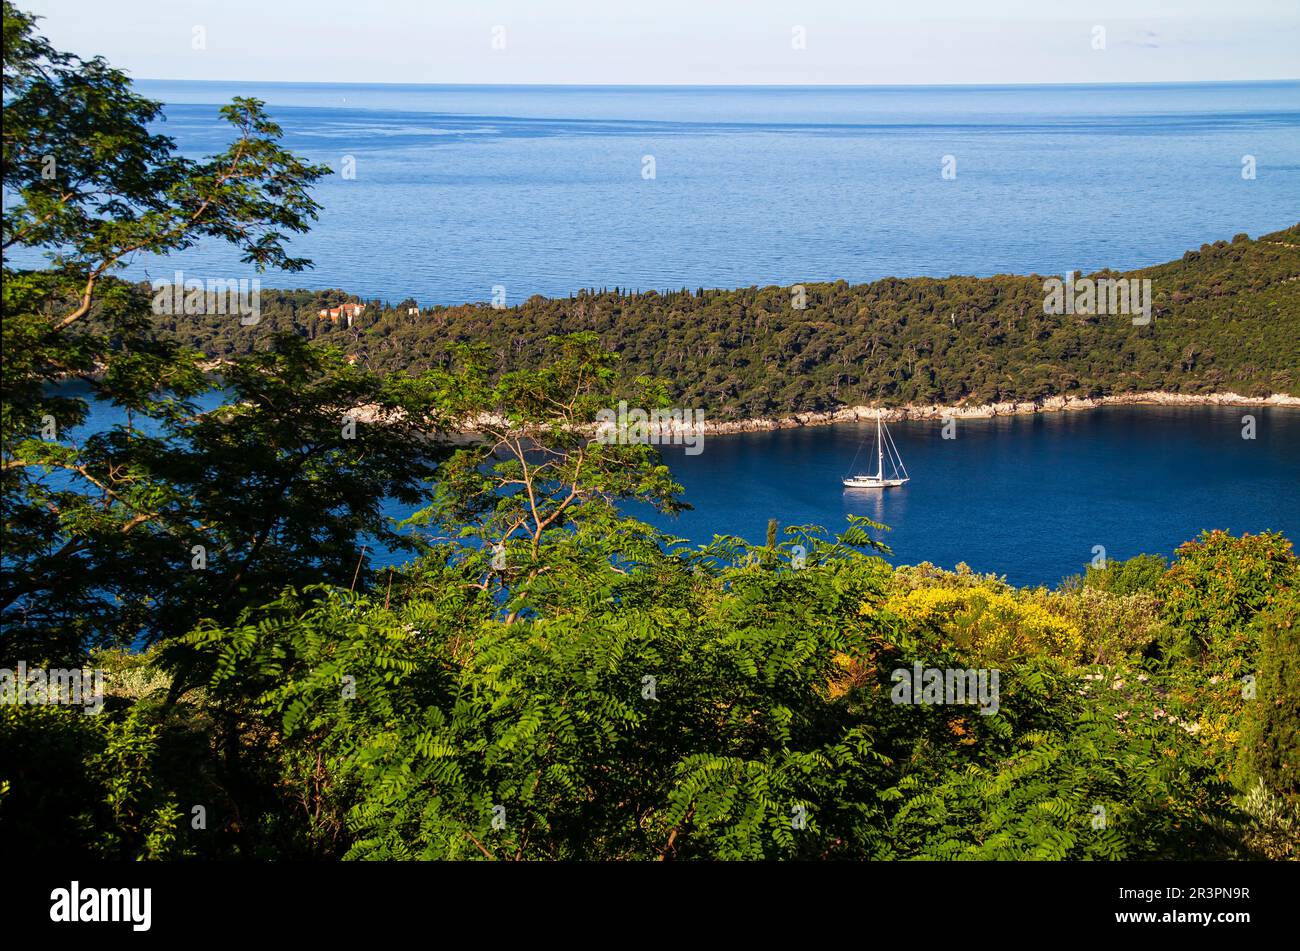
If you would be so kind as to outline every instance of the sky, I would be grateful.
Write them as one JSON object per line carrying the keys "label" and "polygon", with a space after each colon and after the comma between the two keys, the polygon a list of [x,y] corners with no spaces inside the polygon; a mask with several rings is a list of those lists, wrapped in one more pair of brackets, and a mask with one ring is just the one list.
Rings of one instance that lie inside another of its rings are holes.
{"label": "sky", "polygon": [[901,84],[1162,82],[1292,79],[1300,77],[1300,0],[913,0],[537,0],[26,0],[16,0],[18,7],[45,16],[40,30],[59,48],[83,55],[101,54],[136,78],[312,82],[604,84]]}

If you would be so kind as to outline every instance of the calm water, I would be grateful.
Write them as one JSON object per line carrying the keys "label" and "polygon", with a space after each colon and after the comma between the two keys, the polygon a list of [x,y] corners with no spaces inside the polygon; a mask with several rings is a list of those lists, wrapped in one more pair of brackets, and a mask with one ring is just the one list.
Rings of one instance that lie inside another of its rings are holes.
{"label": "calm water", "polygon": [[[955,439],[943,440],[940,422],[900,422],[889,426],[913,480],[903,487],[882,492],[844,490],[840,483],[865,440],[874,440],[874,424],[853,424],[705,438],[701,454],[687,457],[680,447],[663,447],[665,457],[695,510],[670,518],[636,506],[628,511],[698,545],[718,534],[738,535],[761,544],[770,517],[785,525],[814,524],[841,530],[847,514],[863,514],[892,528],[884,537],[898,565],[928,561],[950,569],[963,560],[977,571],[1004,574],[1014,584],[1052,584],[1082,568],[1101,544],[1111,559],[1147,552],[1168,554],[1204,529],[1223,528],[1236,533],[1275,530],[1300,543],[1300,409],[1141,406],[958,422]],[[124,414],[110,406],[94,403],[86,431],[124,422]],[[1242,415],[1256,417],[1256,439],[1242,439]],[[857,468],[874,467],[870,441],[862,449]],[[385,513],[397,520],[411,514],[407,508],[390,504]],[[386,566],[396,559],[381,551],[374,563]],[[68,385],[67,395],[86,395],[81,385]]]}
{"label": "calm water", "polygon": [[[1112,560],[1146,552],[1168,554],[1204,529],[1224,528],[1236,533],[1277,530],[1300,542],[1300,410],[1139,406],[957,422],[956,439],[943,440],[940,422],[903,421],[889,426],[912,478],[904,487],[884,491],[843,490],[840,484],[864,438],[874,440],[874,424],[852,424],[707,439],[699,456],[685,456],[680,448],[664,450],[695,511],[655,522],[697,542],[728,532],[762,542],[769,517],[790,524],[845,525],[846,514],[864,515],[892,527],[883,539],[894,549],[894,563],[929,561],[950,569],[962,560],[978,571],[1004,574],[1014,584],[1053,584],[1087,564],[1100,544]],[[1249,412],[1257,421],[1257,439],[1242,439],[1242,416]],[[863,451],[858,468],[875,468],[870,442]]]}
{"label": "calm water", "polygon": [[[292,149],[337,171],[317,186],[322,218],[292,249],[318,265],[305,275],[267,275],[263,286],[338,287],[370,297],[438,304],[490,299],[493,285],[504,285],[511,304],[536,293],[564,296],[581,287],[693,288],[919,275],[1041,273],[1144,266],[1169,260],[1207,241],[1278,230],[1300,219],[1300,83],[1065,87],[499,87],[140,82],[141,92],[168,103],[162,129],[193,157],[220,151],[230,137],[215,108],[237,94],[265,99]],[[139,258],[128,272],[137,278],[169,278],[176,265],[201,278],[248,273],[230,250],[208,246],[164,262]],[[1242,155],[1256,156],[1258,178],[1242,180]],[[945,155],[956,157],[956,180],[940,177]],[[655,179],[642,178],[644,156],[655,159]],[[340,174],[350,155],[356,178]]]}
{"label": "calm water", "polygon": [[[165,130],[194,157],[219,151],[228,138],[215,107],[238,94],[261,97],[284,128],[289,148],[339,171],[353,159],[356,178],[334,174],[318,186],[322,220],[291,248],[318,265],[304,276],[265,275],[264,286],[341,287],[370,297],[438,304],[487,299],[500,283],[513,304],[535,293],[566,296],[579,287],[692,288],[916,275],[1021,273],[1139,267],[1169,260],[1206,241],[1277,230],[1300,219],[1300,83],[1080,87],[848,88],[658,88],[373,86],[144,82],[141,91],[167,103]],[[699,457],[667,453],[695,511],[662,525],[698,543],[724,533],[762,540],[768,519],[840,527],[850,512],[888,523],[897,562],[968,563],[1020,583],[1053,583],[1087,563],[1098,544],[1113,558],[1171,550],[1203,529],[1280,530],[1300,540],[1300,412],[1137,407],[960,423],[956,441],[941,440],[939,423],[901,423],[892,428],[914,480],[885,494],[845,493],[840,484],[863,435],[855,425],[713,438]],[[140,278],[244,275],[233,252],[203,246],[166,262],[137,258],[127,273]],[[1244,411],[1260,420],[1256,441],[1239,436]],[[1243,155],[1256,156],[1258,178],[1241,178]],[[946,154],[958,161],[955,181],[939,175]],[[90,425],[111,423],[113,413],[100,407]],[[643,178],[644,156],[654,156],[655,178]]]}

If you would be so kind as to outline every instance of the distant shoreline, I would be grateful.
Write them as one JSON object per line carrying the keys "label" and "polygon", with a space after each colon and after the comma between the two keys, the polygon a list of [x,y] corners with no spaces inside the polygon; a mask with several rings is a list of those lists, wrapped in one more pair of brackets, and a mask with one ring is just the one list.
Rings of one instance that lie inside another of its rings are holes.
{"label": "distant shoreline", "polygon": [[705,421],[704,433],[713,436],[761,432],[871,420],[881,414],[886,422],[903,420],[982,419],[998,417],[1089,410],[1111,405],[1282,407],[1300,409],[1300,397],[1274,393],[1268,397],[1245,397],[1235,393],[1184,394],[1161,391],[1148,391],[1091,398],[1083,397],[1055,396],[1029,401],[1010,401],[969,406],[921,405],[910,404],[900,407],[878,407],[862,406],[844,407],[831,411],[796,414],[786,417],[714,422]]}
{"label": "distant shoreline", "polygon": [[[1011,401],[970,406],[910,405],[899,407],[842,407],[833,411],[806,413],[771,419],[764,418],[720,422],[708,420],[708,411],[704,410],[704,420],[699,429],[665,420],[655,432],[662,435],[715,436],[737,435],[874,420],[880,413],[887,422],[906,420],[982,419],[1043,413],[1075,412],[1115,405],[1213,406],[1300,408],[1300,397],[1276,393],[1268,397],[1245,397],[1235,393],[1183,394],[1160,391],[1148,391],[1093,398],[1055,396],[1032,401]],[[492,412],[477,416],[477,424],[464,425],[450,433],[454,441],[472,441],[481,436],[485,423],[501,424],[501,418]],[[358,406],[351,411],[360,423],[380,422],[383,418],[375,406]],[[594,422],[576,428],[594,433],[596,426]]]}

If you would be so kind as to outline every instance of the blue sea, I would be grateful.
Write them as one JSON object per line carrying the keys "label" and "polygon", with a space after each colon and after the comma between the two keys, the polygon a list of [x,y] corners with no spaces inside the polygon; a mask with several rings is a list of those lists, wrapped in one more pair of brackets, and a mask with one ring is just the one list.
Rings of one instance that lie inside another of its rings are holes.
{"label": "blue sea", "polygon": [[[950,569],[963,561],[977,572],[1000,574],[1016,585],[1055,584],[1101,555],[1113,561],[1142,553],[1169,554],[1205,529],[1241,532],[1279,531],[1300,542],[1300,408],[1182,406],[1107,406],[1086,411],[956,421],[952,439],[944,439],[940,420],[890,423],[890,431],[912,479],[902,487],[886,490],[843,490],[840,480],[851,472],[874,470],[874,424],[862,423],[707,438],[699,455],[687,456],[680,447],[664,447],[665,458],[695,509],[676,517],[651,516],[648,520],[697,543],[723,533],[762,542],[769,517],[785,526],[816,524],[839,532],[847,525],[846,515],[864,515],[891,528],[877,536],[894,550],[888,559],[900,565],[926,561]],[[1242,438],[1247,414],[1254,418],[1254,439]]]}
{"label": "blue sea", "polygon": [[[951,569],[964,562],[977,572],[1003,575],[1014,585],[1054,585],[1101,555],[1113,561],[1146,552],[1167,555],[1204,530],[1225,529],[1235,533],[1277,531],[1300,541],[1300,408],[1181,406],[1106,406],[1096,410],[957,421],[953,439],[944,439],[940,421],[901,421],[889,427],[912,479],[904,487],[882,491],[843,489],[843,476],[874,467],[874,424],[862,423],[706,437],[698,455],[687,455],[682,446],[661,449],[692,510],[676,516],[661,515],[647,506],[630,506],[628,512],[695,546],[729,534],[760,544],[773,517],[783,526],[820,525],[832,532],[843,531],[849,514],[865,516],[890,528],[876,536],[893,550],[888,559],[897,565],[927,562]],[[124,411],[96,402],[83,429],[68,435],[75,442],[86,432],[126,423]],[[389,501],[383,512],[396,522],[408,517],[416,508]],[[399,563],[404,556],[381,549],[372,553],[376,567]],[[88,396],[88,387],[78,381],[61,385],[66,396]],[[1253,439],[1242,438],[1247,414],[1254,418]],[[208,407],[219,402],[215,393],[201,402]]]}
{"label": "blue sea", "polygon": [[[348,85],[140,81],[139,91],[166,104],[164,130],[193,158],[221,151],[231,136],[216,109],[236,95],[264,99],[289,148],[336,171],[315,189],[324,210],[310,234],[293,240],[292,252],[316,262],[306,274],[263,276],[263,287],[337,287],[368,298],[446,304],[490,299],[499,284],[512,304],[533,295],[566,296],[583,286],[652,289],[741,286],[839,280],[855,283],[891,276],[1061,272],[1140,267],[1174,259],[1205,242],[1280,229],[1300,221],[1300,82],[1167,85],[952,87],[609,87]],[[170,278],[175,266],[196,277],[244,277],[248,270],[228,248],[206,245],[167,261],[138,257],[127,272],[134,277]],[[1254,156],[1256,177],[1242,178],[1244,156]],[[954,159],[955,177],[943,178],[944,156]]]}
{"label": "blue sea", "polygon": [[[216,107],[236,95],[264,98],[292,150],[337,170],[317,187],[321,220],[290,248],[317,265],[302,275],[263,275],[263,287],[338,287],[369,298],[437,305],[490,299],[499,284],[513,304],[535,294],[564,297],[584,286],[653,289],[743,286],[920,275],[1039,273],[1137,268],[1173,259],[1205,242],[1278,230],[1300,221],[1300,82],[1136,86],[736,88],[407,86],[141,82],[142,92],[167,103],[164,129],[194,158],[221,150],[227,140]],[[850,425],[709,438],[701,455],[665,452],[695,511],[658,524],[699,544],[724,533],[762,540],[768,520],[840,528],[851,512],[888,524],[896,562],[964,563],[1021,584],[1052,584],[1091,561],[1100,545],[1110,559],[1172,550],[1204,529],[1279,530],[1300,540],[1300,411],[1281,409],[1143,407],[959,422],[956,440],[942,440],[939,423],[905,422],[891,427],[913,481],[887,493],[844,492],[840,484],[869,428]],[[166,261],[137,258],[126,273],[139,278],[251,276],[230,250],[206,245]],[[1257,439],[1241,438],[1246,413],[1257,419]],[[111,424],[114,411],[99,406],[90,425]],[[1254,157],[1256,176],[1242,177],[1245,156]],[[943,177],[945,156],[955,160],[956,177]]]}

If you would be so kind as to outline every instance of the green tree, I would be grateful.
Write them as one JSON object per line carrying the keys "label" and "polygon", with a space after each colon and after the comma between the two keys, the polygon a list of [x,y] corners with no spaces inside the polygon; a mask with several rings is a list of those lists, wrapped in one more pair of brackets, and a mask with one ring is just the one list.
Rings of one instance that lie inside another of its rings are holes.
{"label": "green tree", "polygon": [[1225,672],[1236,678],[1250,671],[1257,658],[1257,636],[1249,621],[1300,580],[1300,570],[1290,542],[1279,533],[1245,534],[1237,538],[1223,531],[1209,531],[1179,547],[1175,560],[1157,587],[1166,620],[1182,636],[1189,639],[1197,650],[1209,653],[1226,663]]}
{"label": "green tree", "polygon": [[[430,374],[445,395],[440,409],[446,418],[474,428],[479,438],[458,449],[441,467],[434,502],[410,520],[454,548],[454,556],[477,585],[502,601],[510,623],[524,611],[557,606],[576,595],[587,598],[588,572],[598,571],[608,560],[653,557],[654,535],[618,511],[615,503],[634,501],[672,513],[687,507],[678,497],[682,490],[646,439],[591,438],[600,412],[618,405],[612,385],[618,356],[605,349],[592,332],[550,338],[553,352],[544,367],[493,375],[480,348],[463,350],[453,371]],[[668,405],[663,385],[645,378],[617,394],[633,406],[651,410]]]}
{"label": "green tree", "polygon": [[[126,76],[98,58],[85,59],[55,50],[35,32],[35,18],[3,3],[4,93],[3,164],[3,383],[0,387],[0,542],[5,553],[0,582],[0,619],[7,629],[4,658],[75,660],[90,642],[131,642],[139,633],[139,610],[147,585],[165,585],[201,525],[187,492],[199,479],[169,481],[160,454],[172,450],[184,417],[196,417],[196,399],[215,385],[201,370],[198,352],[153,339],[144,294],[111,274],[134,254],[180,252],[207,238],[231,242],[251,267],[299,270],[310,263],[287,254],[286,236],[306,231],[318,208],[307,191],[328,169],[303,163],[278,145],[280,131],[254,99],[238,99],[221,110],[234,132],[230,148],[203,162],[179,156],[171,139],[150,130],[162,106],[135,94]],[[128,424],[74,446],[65,435],[85,419],[88,402],[59,391],[56,384],[75,378],[128,414]],[[17,248],[44,250],[51,266],[35,271],[13,267],[10,254]],[[214,430],[212,421],[193,424],[196,439]],[[148,434],[154,424],[172,428],[161,437]],[[237,496],[241,483],[225,482],[222,490]]]}
{"label": "green tree", "polygon": [[1247,708],[1247,724],[1242,737],[1243,765],[1248,784],[1256,779],[1261,780],[1270,792],[1287,797],[1294,806],[1300,806],[1300,598],[1293,589],[1257,619],[1256,626],[1261,630],[1260,663],[1255,685],[1255,694]]}

